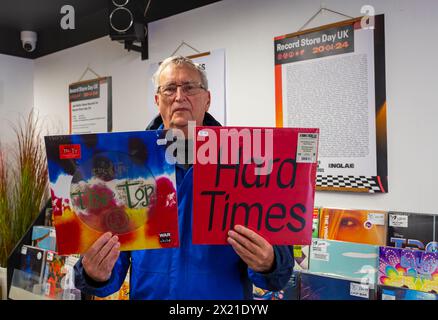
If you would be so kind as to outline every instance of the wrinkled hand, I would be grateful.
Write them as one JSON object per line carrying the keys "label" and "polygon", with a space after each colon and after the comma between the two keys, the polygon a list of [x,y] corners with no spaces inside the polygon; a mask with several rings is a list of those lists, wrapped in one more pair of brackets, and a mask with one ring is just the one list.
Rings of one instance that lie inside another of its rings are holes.
{"label": "wrinkled hand", "polygon": [[107,232],[100,237],[88,250],[83,256],[82,263],[86,273],[89,277],[98,282],[102,282],[107,281],[110,277],[114,266],[120,254],[120,244],[117,236],[112,236],[110,232]]}
{"label": "wrinkled hand", "polygon": [[267,272],[273,267],[275,257],[274,253],[273,246],[262,237],[255,232],[241,225],[236,225],[234,229],[229,231],[227,241],[232,246],[235,251],[248,266],[250,268],[257,272]]}

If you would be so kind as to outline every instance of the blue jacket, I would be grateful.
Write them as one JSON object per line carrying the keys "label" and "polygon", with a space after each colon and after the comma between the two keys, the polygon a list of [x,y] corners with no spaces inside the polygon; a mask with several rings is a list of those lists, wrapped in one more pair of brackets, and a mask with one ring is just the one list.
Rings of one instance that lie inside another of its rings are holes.
{"label": "blue jacket", "polygon": [[[75,265],[75,286],[84,293],[102,297],[116,292],[123,282],[130,265],[130,299],[252,299],[252,285],[271,291],[277,291],[282,289],[291,277],[294,264],[292,246],[274,246],[275,260],[274,266],[270,273],[257,273],[246,266],[230,245],[192,245],[192,228],[193,171],[192,167],[187,169],[180,165],[176,165],[176,173],[180,248],[172,248],[121,252],[109,280],[104,283],[97,283],[91,280],[84,272],[81,260]],[[204,125],[215,125],[211,116],[207,114]],[[153,121],[159,123],[148,128],[156,129],[160,126],[159,119]]]}

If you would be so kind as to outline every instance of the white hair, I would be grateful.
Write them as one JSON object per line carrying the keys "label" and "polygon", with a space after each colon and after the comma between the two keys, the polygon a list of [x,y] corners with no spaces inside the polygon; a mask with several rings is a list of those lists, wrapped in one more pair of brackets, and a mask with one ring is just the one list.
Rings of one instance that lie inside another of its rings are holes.
{"label": "white hair", "polygon": [[181,66],[184,65],[189,67],[195,70],[199,73],[201,79],[201,83],[205,89],[208,89],[208,82],[206,73],[200,65],[192,61],[191,59],[179,55],[177,56],[173,56],[165,59],[159,66],[158,70],[154,74],[152,78],[153,84],[154,82],[155,91],[157,91],[159,86],[159,78],[162,72],[168,65],[173,64],[177,66]]}

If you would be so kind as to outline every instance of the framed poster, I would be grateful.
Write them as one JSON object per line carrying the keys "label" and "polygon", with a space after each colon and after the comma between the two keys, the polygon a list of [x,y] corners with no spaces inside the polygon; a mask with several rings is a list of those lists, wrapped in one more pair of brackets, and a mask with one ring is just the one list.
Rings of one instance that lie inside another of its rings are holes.
{"label": "framed poster", "polygon": [[[202,68],[206,71],[208,79],[208,89],[211,93],[211,104],[208,112],[218,121],[223,125],[226,125],[226,106],[225,83],[225,49],[218,49],[213,51],[189,56],[186,57],[191,59],[196,63],[200,64]],[[156,108],[154,97],[156,92],[154,86],[150,85],[148,92],[148,106]],[[149,66],[148,77],[151,80],[153,75],[158,69],[160,63],[153,63]]]}
{"label": "framed poster", "polygon": [[112,77],[102,77],[95,79],[73,83],[69,85],[69,130],[70,134],[101,133],[112,131]]}
{"label": "framed poster", "polygon": [[388,193],[386,125],[385,51],[384,36],[384,15],[374,16],[374,25],[364,23],[364,18],[357,18],[304,31],[276,37],[274,41],[275,67],[276,127],[315,127],[320,129],[320,141],[316,190],[343,191],[373,193]]}

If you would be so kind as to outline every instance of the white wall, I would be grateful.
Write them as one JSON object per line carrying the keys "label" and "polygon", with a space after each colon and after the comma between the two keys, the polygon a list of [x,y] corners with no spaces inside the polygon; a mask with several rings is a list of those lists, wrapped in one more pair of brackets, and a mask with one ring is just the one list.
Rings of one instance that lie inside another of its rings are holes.
{"label": "white wall", "polygon": [[[146,106],[146,87],[152,83],[146,77],[148,63],[159,61],[171,54],[183,40],[201,51],[225,48],[227,70],[227,121],[229,125],[275,126],[274,99],[274,68],[273,37],[297,31],[321,6],[320,0],[225,0],[220,2],[149,24],[149,60],[141,61],[138,53],[128,53],[116,42],[112,42],[106,37],[35,60],[34,91],[36,107],[54,121],[59,121],[66,131],[68,127],[67,96],[68,84],[77,80],[88,65],[101,75],[111,75],[113,79],[113,101],[114,131],[133,130],[142,130],[155,113],[155,106]],[[438,176],[434,164],[438,156],[435,128],[438,118],[436,103],[438,61],[434,54],[438,52],[437,33],[438,1],[432,0],[327,0],[323,2],[327,8],[353,16],[361,16],[360,10],[363,5],[374,5],[377,14],[384,13],[386,21],[386,58],[388,117],[388,147],[389,193],[373,195],[326,192],[316,192],[316,205],[370,209],[387,209],[437,213],[435,198]],[[341,16],[325,12],[311,23],[307,28],[342,20]],[[178,53],[193,54],[191,50],[185,48]]]}
{"label": "white wall", "polygon": [[0,141],[3,145],[7,145],[11,140],[16,139],[11,125],[18,123],[17,122],[22,115],[26,116],[33,106],[33,68],[34,62],[31,60],[0,54]]}

